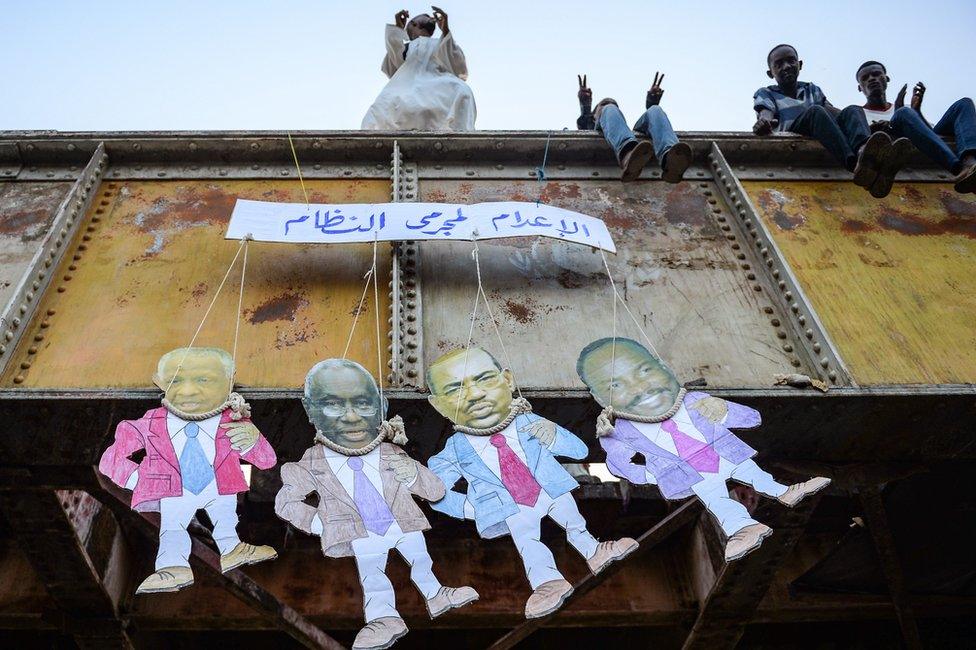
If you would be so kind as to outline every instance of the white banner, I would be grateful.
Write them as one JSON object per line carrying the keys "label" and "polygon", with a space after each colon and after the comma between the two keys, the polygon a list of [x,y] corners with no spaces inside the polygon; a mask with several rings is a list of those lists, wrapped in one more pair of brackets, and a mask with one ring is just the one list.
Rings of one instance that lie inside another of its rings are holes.
{"label": "white banner", "polygon": [[239,239],[249,234],[257,241],[303,243],[338,243],[417,240],[463,240],[543,236],[600,248],[615,253],[615,246],[605,224],[600,219],[557,207],[531,202],[490,202],[466,205],[437,203],[315,204],[268,202],[238,199],[235,206],[226,235],[227,239]]}

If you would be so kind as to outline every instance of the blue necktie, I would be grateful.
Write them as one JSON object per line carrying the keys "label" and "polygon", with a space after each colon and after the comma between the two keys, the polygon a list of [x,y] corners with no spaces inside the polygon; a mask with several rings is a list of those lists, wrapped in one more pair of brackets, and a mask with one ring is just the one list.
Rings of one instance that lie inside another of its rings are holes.
{"label": "blue necktie", "polygon": [[184,429],[187,440],[179,460],[182,482],[184,488],[197,495],[214,480],[215,476],[212,465],[208,460],[202,449],[198,438],[199,430],[199,425],[194,422],[189,422]]}

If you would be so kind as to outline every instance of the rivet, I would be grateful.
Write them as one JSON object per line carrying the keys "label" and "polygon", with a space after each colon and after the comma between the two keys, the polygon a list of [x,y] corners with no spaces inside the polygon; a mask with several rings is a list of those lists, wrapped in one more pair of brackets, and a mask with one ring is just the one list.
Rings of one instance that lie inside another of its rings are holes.
{"label": "rivet", "polygon": [[18,375],[14,377],[14,383],[18,384],[23,383],[24,379],[26,378],[22,375]]}
{"label": "rivet", "polygon": [[141,145],[139,143],[135,143],[132,148],[135,150],[139,150],[141,149]]}
{"label": "rivet", "polygon": [[417,376],[417,371],[414,369],[408,369],[407,373],[406,373],[409,377],[413,378]]}
{"label": "rivet", "polygon": [[751,280],[755,280],[756,277],[754,273],[748,273],[747,275],[747,279]]}
{"label": "rivet", "polygon": [[11,330],[7,330],[4,334],[4,336],[5,340],[9,342],[10,341],[12,340],[14,335],[12,331]]}
{"label": "rivet", "polygon": [[768,248],[764,247],[760,248],[760,253],[765,257],[769,255],[769,253]]}
{"label": "rivet", "polygon": [[799,310],[799,305],[796,303],[792,303],[790,306],[791,310],[795,313],[797,313]]}
{"label": "rivet", "polygon": [[778,279],[780,276],[780,271],[778,270],[773,270],[772,272],[772,276],[776,279]]}
{"label": "rivet", "polygon": [[52,264],[52,260],[51,259],[47,259],[44,263],[45,268],[49,268]]}
{"label": "rivet", "polygon": [[786,339],[787,335],[785,331],[779,330],[776,334],[778,338],[782,339]]}
{"label": "rivet", "polygon": [[252,164],[251,169],[253,170],[257,170],[261,167],[260,166],[256,164]]}
{"label": "rivet", "polygon": [[756,292],[760,292],[762,291],[762,287],[758,284],[757,284],[753,286],[753,288]]}
{"label": "rivet", "polygon": [[778,285],[780,289],[785,289],[786,285],[786,283],[782,280],[778,282]]}
{"label": "rivet", "polygon": [[499,170],[503,170],[504,169],[504,165],[500,164],[496,164],[495,168]]}
{"label": "rivet", "polygon": [[44,335],[42,334],[36,334],[34,338],[35,341],[39,342],[44,340]]}
{"label": "rivet", "polygon": [[831,370],[828,373],[828,378],[832,381],[836,381],[837,377],[837,375],[835,371]]}
{"label": "rivet", "polygon": [[168,174],[164,171],[160,171],[156,173],[158,177],[164,177]]}
{"label": "rivet", "polygon": [[787,343],[782,345],[782,347],[785,352],[791,352],[793,351],[793,347],[791,344]]}
{"label": "rivet", "polygon": [[814,343],[812,347],[815,353],[819,353],[821,350],[821,345],[818,343]]}
{"label": "rivet", "polygon": [[769,314],[770,314],[774,313],[774,309],[770,306],[765,306],[763,309],[764,313]]}
{"label": "rivet", "polygon": [[25,361],[21,363],[20,367],[25,370],[30,368],[31,367],[31,363],[27,361]]}
{"label": "rivet", "polygon": [[281,170],[280,173],[280,175],[284,176],[288,176],[289,174],[289,170]]}
{"label": "rivet", "polygon": [[793,295],[791,291],[787,291],[783,293],[786,300],[792,300]]}
{"label": "rivet", "polygon": [[781,321],[777,318],[773,318],[770,322],[772,326],[776,327],[780,326]]}
{"label": "rivet", "polygon": [[801,363],[799,359],[795,358],[791,360],[791,364],[795,367],[800,367]]}
{"label": "rivet", "polygon": [[313,169],[317,170],[321,170],[322,165],[317,163],[313,165]]}
{"label": "rivet", "polygon": [[826,369],[829,365],[829,360],[825,357],[820,359],[820,366]]}
{"label": "rivet", "polygon": [[470,176],[474,176],[475,175],[475,171],[473,170],[467,170],[466,173],[466,175]]}
{"label": "rivet", "polygon": [[734,240],[735,240],[735,235],[731,234],[727,234],[726,237],[726,239],[731,241]]}
{"label": "rivet", "polygon": [[439,151],[443,149],[443,144],[439,141],[434,143],[434,149]]}
{"label": "rivet", "polygon": [[57,287],[57,292],[62,293],[66,291],[66,287],[62,285]]}
{"label": "rivet", "polygon": [[256,150],[259,148],[259,144],[256,142],[252,142],[249,146],[251,150]]}
{"label": "rivet", "polygon": [[741,266],[741,268],[745,270],[749,270],[751,268],[750,264],[746,263],[742,263]]}
{"label": "rivet", "polygon": [[34,355],[38,352],[38,348],[35,346],[30,346],[28,349],[28,354]]}
{"label": "rivet", "polygon": [[217,173],[221,176],[226,176],[227,174],[227,170],[224,169],[220,169]]}
{"label": "rivet", "polygon": [[798,321],[800,325],[805,325],[806,320],[804,316],[803,315],[799,315],[801,316],[798,316]]}

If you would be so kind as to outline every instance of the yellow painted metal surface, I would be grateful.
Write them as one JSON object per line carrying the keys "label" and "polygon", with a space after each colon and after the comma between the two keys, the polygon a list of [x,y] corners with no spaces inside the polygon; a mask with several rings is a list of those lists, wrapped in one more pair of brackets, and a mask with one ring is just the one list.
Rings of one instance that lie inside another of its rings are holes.
{"label": "yellow painted metal surface", "polygon": [[862,384],[935,384],[976,382],[976,196],[955,194],[950,185],[925,183],[897,184],[889,197],[877,201],[849,182],[744,182],[743,184],[856,380]]}
{"label": "yellow painted metal surface", "polygon": [[[304,202],[298,181],[202,181],[142,181],[102,183],[93,206],[41,303],[40,308],[1,382],[7,386],[55,388],[148,387],[160,353],[189,343],[240,243],[222,238],[236,198]],[[237,357],[237,382],[244,386],[295,388],[302,385],[307,370],[318,360],[342,354],[363,288],[363,276],[372,262],[372,245],[301,245],[250,243]],[[240,281],[240,262],[231,274],[196,342],[232,350]],[[389,181],[317,180],[306,183],[312,202],[384,202],[389,200]],[[376,373],[376,341],[372,300],[367,301],[348,355]],[[390,245],[379,243],[381,325],[384,365],[386,361]]]}

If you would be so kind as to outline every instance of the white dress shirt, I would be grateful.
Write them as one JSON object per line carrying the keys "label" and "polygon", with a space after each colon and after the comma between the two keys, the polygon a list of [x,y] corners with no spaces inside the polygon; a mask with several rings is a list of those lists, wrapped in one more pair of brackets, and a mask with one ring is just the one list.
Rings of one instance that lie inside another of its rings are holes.
{"label": "white dress shirt", "polygon": [[[633,421],[628,421],[651,442],[657,446],[673,454],[678,455],[676,446],[671,435],[661,427],[661,423],[645,423]],[[701,442],[706,442],[705,436],[697,428],[693,423],[683,403],[677,412],[672,418],[680,431],[690,437]]]}
{"label": "white dress shirt", "polygon": [[325,457],[332,471],[350,498],[354,499],[355,472],[348,466],[348,461],[352,458],[357,458],[363,461],[363,473],[374,487],[379,494],[383,495],[383,488],[379,465],[381,458],[379,446],[363,456],[347,456],[326,447],[324,451]]}
{"label": "white dress shirt", "polygon": [[[490,443],[491,435],[479,436],[464,434],[468,441],[495,476],[501,477],[498,449]],[[527,465],[527,457],[519,439],[517,428],[514,420],[500,433],[506,437],[508,447],[514,451],[521,461]]]}

